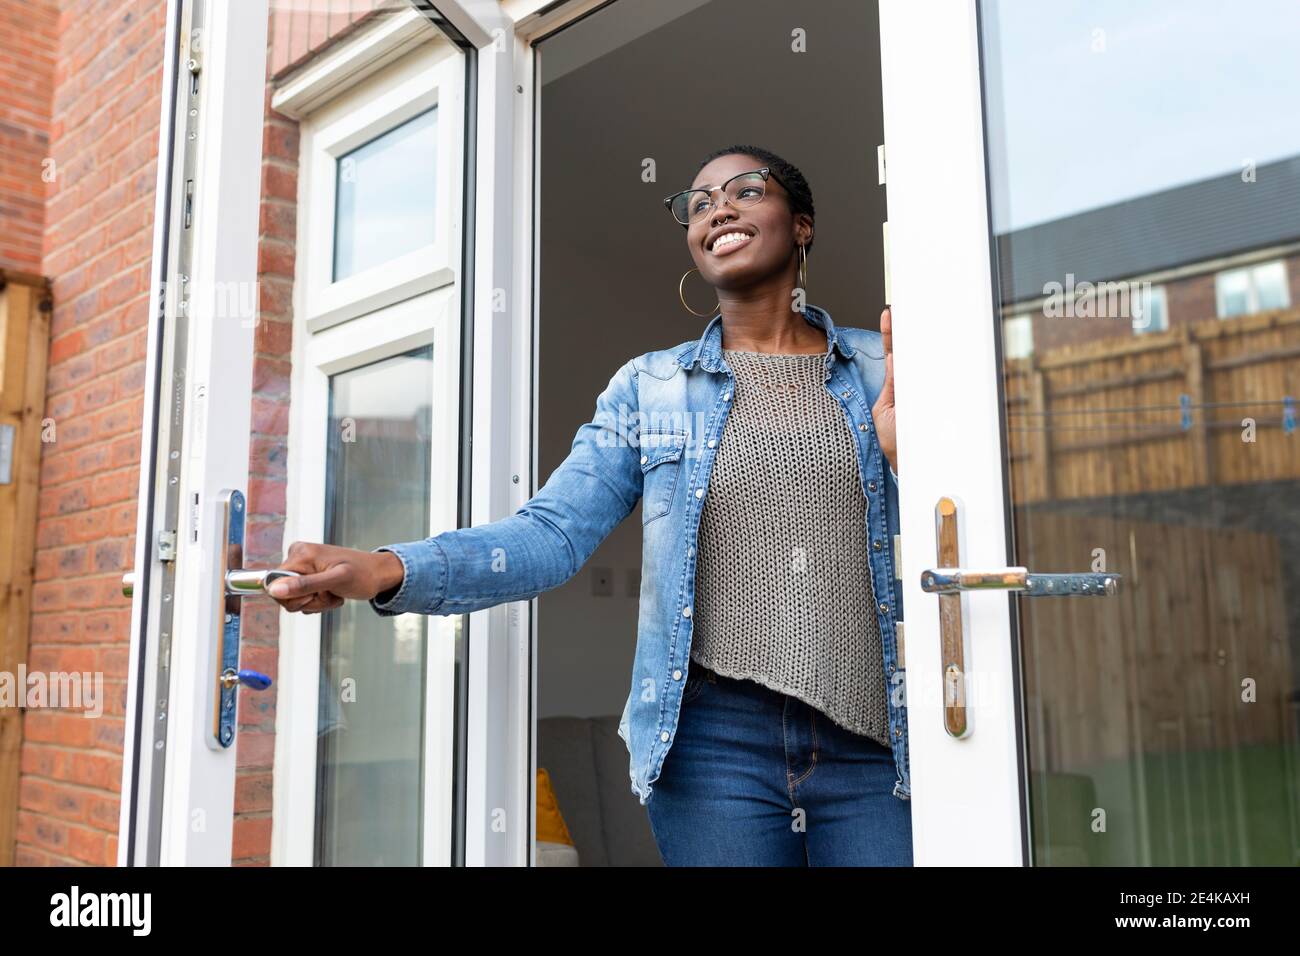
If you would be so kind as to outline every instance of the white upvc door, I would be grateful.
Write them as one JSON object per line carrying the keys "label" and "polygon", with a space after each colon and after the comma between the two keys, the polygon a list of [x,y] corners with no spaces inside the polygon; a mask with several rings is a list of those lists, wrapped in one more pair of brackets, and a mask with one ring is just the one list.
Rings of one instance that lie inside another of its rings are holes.
{"label": "white upvc door", "polygon": [[1019,864],[1024,862],[1021,836],[1023,821],[1009,605],[1003,592],[965,597],[969,734],[955,739],[945,728],[939,599],[920,590],[921,573],[937,565],[935,507],[946,496],[962,505],[962,559],[970,567],[1008,566],[998,374],[989,238],[976,0],[946,3],[942,16],[904,0],[881,0],[881,52],[889,231],[889,262],[899,439],[901,525],[914,860],[918,864]]}
{"label": "white upvc door", "polygon": [[224,545],[229,529],[242,527],[243,515],[225,493],[246,488],[255,318],[237,307],[257,285],[258,202],[266,47],[267,0],[235,4],[170,0],[164,74],[152,288],[147,364],[146,407],[155,417],[144,422],[142,448],[118,862],[123,865],[216,865],[230,862],[236,750],[217,739],[219,651],[224,629],[224,599],[214,584],[230,555]]}
{"label": "white upvc door", "polygon": [[[880,0],[890,300],[896,377],[908,714],[915,863],[922,865],[1293,865],[1300,856],[1300,746],[1294,614],[1297,480],[1300,476],[1293,391],[1300,374],[1300,316],[1293,289],[1300,269],[1295,210],[1300,132],[1276,119],[1291,112],[1295,71],[1286,52],[1300,37],[1294,5],[1261,0],[1230,9],[1207,3],[1039,5],[997,0],[954,0],[940,5]],[[1191,78],[1214,76],[1212,97]],[[929,574],[944,568],[998,575]]]}
{"label": "white upvc door", "polygon": [[[324,533],[327,413],[333,381],[377,363],[427,361],[432,417],[428,533],[504,518],[528,498],[531,450],[531,364],[529,244],[516,219],[512,198],[523,177],[513,24],[496,2],[438,3],[411,0],[410,12],[390,11],[352,47],[338,43],[285,89],[276,107],[309,125],[320,149],[301,156],[297,215],[316,226],[310,237],[299,233],[293,308],[295,341],[286,539],[320,540]],[[231,861],[238,723],[221,719],[222,640],[231,648],[230,602],[224,596],[226,564],[242,556],[225,542],[242,527],[241,493],[248,488],[262,188],[269,1],[170,0],[152,293],[164,307],[151,317],[146,393],[158,412],[144,423],[119,861],[123,865],[226,865]],[[458,700],[453,655],[463,619],[434,617],[428,624],[421,789],[421,859],[427,864],[456,863],[458,841],[467,864],[526,863],[532,826],[529,715],[531,655],[526,602],[468,616],[467,699]],[[401,258],[334,281],[334,201],[311,187],[339,177],[338,159],[436,104],[439,108],[437,236]],[[321,622],[282,614],[272,863],[293,865],[312,862],[317,734],[324,718],[319,701]],[[457,57],[430,65],[411,54],[434,29],[461,49]],[[360,85],[375,95],[353,112],[333,110],[327,100]],[[456,807],[453,774],[464,780],[465,812]],[[409,622],[395,621],[397,645],[414,634]],[[417,538],[415,526],[394,541]],[[334,119],[311,126],[313,114]]]}

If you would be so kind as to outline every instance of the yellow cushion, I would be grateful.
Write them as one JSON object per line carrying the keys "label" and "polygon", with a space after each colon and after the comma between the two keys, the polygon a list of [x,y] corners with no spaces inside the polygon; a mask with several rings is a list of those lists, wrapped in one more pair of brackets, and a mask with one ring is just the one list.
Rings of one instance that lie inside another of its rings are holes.
{"label": "yellow cushion", "polygon": [[537,796],[536,819],[536,840],[573,846],[573,841],[561,814],[547,770],[539,767],[537,771],[536,792]]}

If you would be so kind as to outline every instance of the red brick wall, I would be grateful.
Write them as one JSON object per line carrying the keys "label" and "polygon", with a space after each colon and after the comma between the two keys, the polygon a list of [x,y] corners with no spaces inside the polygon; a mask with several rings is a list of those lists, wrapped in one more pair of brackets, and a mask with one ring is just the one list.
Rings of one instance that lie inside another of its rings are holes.
{"label": "red brick wall", "polygon": [[[30,709],[24,715],[16,858],[17,864],[113,864],[116,858],[130,608],[120,593],[120,575],[130,565],[134,540],[139,453],[165,5],[152,0],[104,0],[89,17],[81,4],[65,3],[54,26],[57,40],[48,148],[55,174],[46,191],[41,271],[54,281],[46,414],[54,423],[54,440],[43,446],[28,668],[36,670],[104,672],[104,715],[94,720],[58,709]],[[28,57],[26,44],[6,56]]]}
{"label": "red brick wall", "polygon": [[1215,273],[1207,273],[1173,281],[1165,284],[1166,303],[1168,311],[1170,327],[1196,323],[1217,316],[1216,288]]}
{"label": "red brick wall", "polygon": [[347,32],[349,28],[374,10],[385,7],[406,7],[405,0],[272,0],[273,18],[269,56],[269,74],[274,77],[286,73],[320,51]]}
{"label": "red brick wall", "polygon": [[50,113],[57,45],[58,13],[54,0],[0,0],[0,222],[0,267],[39,274],[42,263],[42,240],[46,186],[41,174],[49,154]]}

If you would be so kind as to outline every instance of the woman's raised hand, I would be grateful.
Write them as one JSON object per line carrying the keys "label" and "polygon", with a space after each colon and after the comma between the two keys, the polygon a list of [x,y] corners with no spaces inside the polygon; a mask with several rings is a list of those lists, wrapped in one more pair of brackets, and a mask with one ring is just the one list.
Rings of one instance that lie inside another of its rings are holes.
{"label": "woman's raised hand", "polygon": [[896,474],[899,473],[897,454],[894,388],[892,340],[892,319],[890,307],[886,307],[881,313],[880,328],[884,350],[885,376],[884,382],[878,397],[872,409],[872,416],[876,432],[882,451]]}

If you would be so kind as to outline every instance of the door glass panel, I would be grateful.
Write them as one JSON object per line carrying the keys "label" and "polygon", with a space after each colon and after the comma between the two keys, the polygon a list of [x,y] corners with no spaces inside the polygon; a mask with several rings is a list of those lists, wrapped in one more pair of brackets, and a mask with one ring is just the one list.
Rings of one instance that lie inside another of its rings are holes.
{"label": "door glass panel", "polygon": [[[414,613],[381,618],[366,603],[353,601],[325,614],[322,625],[318,733],[316,863],[320,865],[419,865],[421,843],[421,790],[427,618]],[[326,470],[327,543],[368,550],[387,543],[412,539],[429,525],[433,375],[431,346],[330,377],[329,439]]]}
{"label": "door glass panel", "polygon": [[427,111],[366,144],[339,157],[336,169],[334,277],[337,281],[435,242],[436,124],[437,108]]}
{"label": "door glass panel", "polygon": [[1300,134],[1293,117],[1300,8],[1290,1],[1043,4],[992,0],[980,4],[996,295],[1009,338],[1001,355],[1015,563],[1039,571],[1112,571],[1124,576],[1116,598],[1017,599],[1033,859],[1039,865],[1271,865],[1300,863],[1300,748],[1297,743],[1300,670],[1300,445],[1294,405],[1300,382]]}

